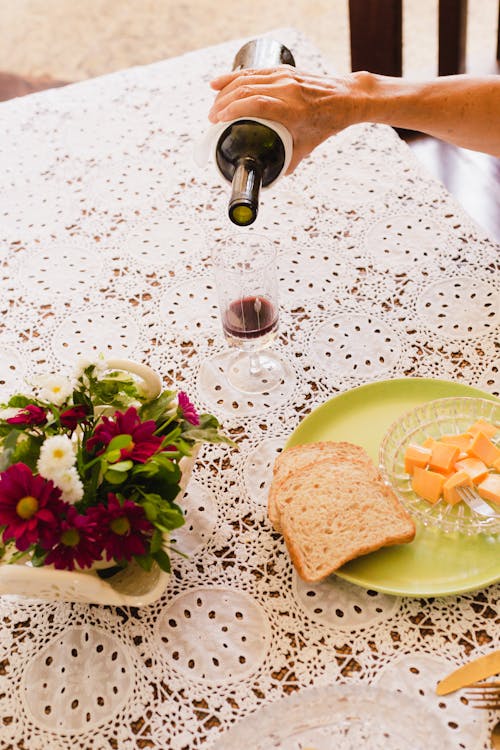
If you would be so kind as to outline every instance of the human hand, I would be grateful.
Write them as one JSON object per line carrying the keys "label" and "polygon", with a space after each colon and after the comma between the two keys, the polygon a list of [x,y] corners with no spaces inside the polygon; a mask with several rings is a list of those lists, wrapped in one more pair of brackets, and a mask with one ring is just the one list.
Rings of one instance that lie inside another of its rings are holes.
{"label": "human hand", "polygon": [[310,154],[325,139],[348,126],[361,121],[362,98],[360,93],[356,74],[343,77],[333,77],[303,73],[291,66],[281,66],[276,68],[261,70],[244,69],[220,76],[212,81],[211,85],[218,93],[209,115],[210,121],[214,123],[228,121],[244,117],[258,117],[279,122],[289,130],[293,139],[293,154],[287,173],[292,173],[302,159]]}

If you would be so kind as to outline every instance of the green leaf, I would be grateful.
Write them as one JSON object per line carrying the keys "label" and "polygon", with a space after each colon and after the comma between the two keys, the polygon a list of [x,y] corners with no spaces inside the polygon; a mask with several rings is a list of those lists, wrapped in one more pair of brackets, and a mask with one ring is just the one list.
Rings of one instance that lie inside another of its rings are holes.
{"label": "green leaf", "polygon": [[127,448],[132,442],[132,436],[127,434],[121,434],[116,436],[109,442],[106,453],[107,452],[115,450],[119,450],[123,448]]}
{"label": "green leaf", "polygon": [[[101,379],[97,378],[94,373],[94,366],[85,369],[85,375],[88,380],[88,391],[93,401],[94,405],[106,405],[111,406],[117,409],[127,408],[131,401],[141,400],[138,391],[136,384],[129,374],[122,371],[116,371],[107,375]],[[85,378],[81,378],[80,381],[85,387]]]}
{"label": "green leaf", "polygon": [[114,471],[114,469],[108,469],[104,475],[105,480],[111,484],[116,485],[121,484],[126,481],[127,477],[126,472],[118,471]]}
{"label": "green leaf", "polygon": [[182,434],[186,439],[198,442],[224,443],[233,447],[237,447],[236,443],[221,433],[220,432],[220,425],[215,416],[208,414],[201,414],[199,425],[192,425],[186,422],[183,423],[183,429]]}
{"label": "green leaf", "polygon": [[154,503],[145,501],[142,504],[143,509],[148,520],[154,523],[157,517],[158,513],[156,505]]}
{"label": "green leaf", "polygon": [[32,566],[36,567],[40,567],[44,565],[45,559],[47,555],[47,551],[43,550],[36,546],[31,559]]}
{"label": "green leaf", "polygon": [[161,467],[157,463],[149,461],[145,464],[135,465],[133,471],[133,476],[143,477],[152,477],[157,474],[161,471]]}
{"label": "green leaf", "polygon": [[174,422],[170,422],[165,429],[157,429],[156,434],[163,435],[164,439],[162,445],[165,446],[169,444],[175,444],[182,434],[182,430],[181,425],[177,424]]}
{"label": "green leaf", "polygon": [[147,487],[149,492],[155,493],[170,500],[175,498],[179,491],[179,484],[181,477],[181,471],[177,463],[171,462],[164,465],[161,459],[158,463],[155,457],[146,464],[139,466],[135,466],[131,476],[133,484],[141,488],[145,486],[144,477],[147,477]]}
{"label": "green leaf", "polygon": [[173,508],[161,511],[155,524],[157,528],[161,527],[163,531],[169,531],[182,526],[185,524],[185,518],[182,512]]}
{"label": "green leaf", "polygon": [[126,472],[133,468],[133,461],[129,460],[126,460],[115,463],[112,464],[112,469],[113,471],[122,472]]}
{"label": "green leaf", "polygon": [[162,549],[163,545],[163,534],[159,530],[155,529],[151,540],[150,547],[150,553],[154,555],[158,550]]}
{"label": "green leaf", "polygon": [[[8,563],[9,564],[13,564],[24,557],[26,557],[29,553],[26,551],[18,551],[9,556]],[[46,554],[45,552],[44,555]]]}
{"label": "green leaf", "polygon": [[160,549],[152,555],[154,559],[162,570],[168,573],[172,572],[171,571],[171,566],[170,559],[167,553],[162,549]]}
{"label": "green leaf", "polygon": [[172,410],[174,399],[176,395],[176,391],[169,391],[167,390],[162,392],[158,398],[147,402],[140,407],[139,412],[142,421],[153,420],[156,422],[166,415],[168,411]]}
{"label": "green leaf", "polygon": [[106,451],[106,453],[102,454],[102,458],[103,458],[109,463],[113,463],[119,461],[119,460],[121,456],[121,451],[119,450],[108,450],[110,451]]}
{"label": "green leaf", "polygon": [[25,433],[24,437],[17,441],[16,447],[13,453],[11,463],[23,462],[27,465],[34,471],[36,470],[37,462],[40,454],[40,450],[43,439],[44,438],[31,436]]}
{"label": "green leaf", "polygon": [[155,464],[169,472],[176,472],[177,464],[173,462],[173,452],[168,452],[166,453],[157,454],[149,461],[154,464]]}
{"label": "green leaf", "polygon": [[84,496],[81,503],[85,506],[94,503],[97,492],[97,488],[99,484],[101,470],[99,462],[86,472],[86,477],[84,483]]}
{"label": "green leaf", "polygon": [[[144,502],[153,506],[158,510],[165,504],[164,500],[160,495],[153,492],[149,492],[151,493],[144,494]],[[167,507],[170,507],[170,504],[167,503]]]}
{"label": "green leaf", "polygon": [[22,433],[20,430],[10,428],[10,431],[2,441],[0,457],[0,471],[3,471],[10,466],[13,461],[11,460],[15,451],[18,438]]}
{"label": "green leaf", "polygon": [[89,414],[93,414],[93,408],[92,401],[88,395],[82,390],[78,390],[74,389],[72,397],[73,403],[76,406],[85,406]]}
{"label": "green leaf", "polygon": [[14,394],[7,403],[8,408],[9,407],[22,408],[30,404],[35,402],[35,400],[27,397],[21,394]]}
{"label": "green leaf", "polygon": [[150,572],[152,568],[153,562],[153,558],[148,554],[144,555],[138,556],[133,557],[137,562],[141,568],[148,572]]}

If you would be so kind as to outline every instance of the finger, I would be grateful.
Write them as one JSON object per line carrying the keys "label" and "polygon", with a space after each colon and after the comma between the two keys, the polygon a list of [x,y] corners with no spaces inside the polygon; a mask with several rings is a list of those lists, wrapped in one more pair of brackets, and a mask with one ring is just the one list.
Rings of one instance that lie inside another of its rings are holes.
{"label": "finger", "polygon": [[262,79],[263,83],[250,84],[250,79],[239,83],[237,87],[228,86],[219,92],[212,105],[209,115],[210,120],[217,119],[219,114],[231,104],[238,100],[247,100],[250,98],[261,98],[265,107],[268,105],[272,99],[286,103],[288,95],[287,82],[283,83],[279,78],[275,81],[267,79]]}
{"label": "finger", "polygon": [[274,94],[272,87],[258,86],[253,86],[241,85],[240,87],[231,91],[225,89],[218,94],[211,108],[210,115],[216,115],[226,108],[235,101],[241,100],[245,100],[256,97],[263,97],[272,98]]}
{"label": "finger", "polygon": [[273,97],[258,95],[232,100],[228,105],[221,109],[211,111],[209,118],[212,122],[223,122],[239,118],[258,117],[269,119],[279,119],[284,117],[286,108],[282,101]]}
{"label": "finger", "polygon": [[213,79],[210,83],[211,87],[216,90],[221,90],[226,86],[235,78],[235,74],[228,74],[221,75]]}
{"label": "finger", "polygon": [[238,70],[219,76],[212,80],[210,84],[213,89],[220,90],[236,82],[240,81],[246,84],[263,83],[269,82],[270,79],[278,76],[282,76],[286,70],[295,71],[291,66],[280,66],[266,69],[244,69]]}

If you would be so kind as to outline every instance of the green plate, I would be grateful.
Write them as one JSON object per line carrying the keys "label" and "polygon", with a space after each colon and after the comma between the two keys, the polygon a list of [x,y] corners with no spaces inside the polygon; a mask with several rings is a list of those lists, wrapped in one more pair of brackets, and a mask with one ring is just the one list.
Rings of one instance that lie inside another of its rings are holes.
{"label": "green plate", "polygon": [[[498,538],[482,534],[470,537],[459,534],[446,534],[438,529],[417,524],[417,533],[413,543],[388,547],[350,561],[335,573],[342,578],[366,588],[393,595],[420,596],[439,596],[459,594],[484,587],[500,580],[500,542]],[[289,438],[286,447],[323,440],[339,440],[352,442],[363,446],[378,465],[379,445],[389,426],[404,413],[425,402],[441,398],[460,396],[474,396],[496,400],[493,396],[473,387],[448,381],[419,378],[409,378],[383,381],[368,384],[338,395],[316,409],[301,422]]]}

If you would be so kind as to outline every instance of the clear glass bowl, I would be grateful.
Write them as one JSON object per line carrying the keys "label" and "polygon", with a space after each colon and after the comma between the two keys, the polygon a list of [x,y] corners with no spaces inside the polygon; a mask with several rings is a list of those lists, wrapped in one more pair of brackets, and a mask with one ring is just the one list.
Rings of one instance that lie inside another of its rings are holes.
{"label": "clear glass bowl", "polygon": [[[427,526],[434,526],[447,533],[457,532],[472,536],[481,533],[496,534],[500,533],[500,519],[483,516],[473,511],[463,501],[453,506],[441,499],[434,505],[419,497],[412,489],[410,476],[404,470],[404,454],[409,443],[421,444],[428,437],[438,438],[444,434],[449,434],[465,432],[479,417],[497,425],[500,423],[500,402],[486,399],[470,397],[458,397],[435,400],[424,404],[406,413],[390,426],[380,446],[379,457],[380,470],[384,480],[394,491],[413,518]],[[498,510],[492,502],[488,504]]]}
{"label": "clear glass bowl", "polygon": [[372,750],[411,750],[415,748],[438,747],[442,750],[451,750],[454,744],[441,717],[431,712],[426,704],[402,692],[393,692],[374,686],[354,684],[308,688],[261,707],[228,730],[213,746],[213,750],[233,750],[240,748],[251,750],[357,750],[362,747]]}

